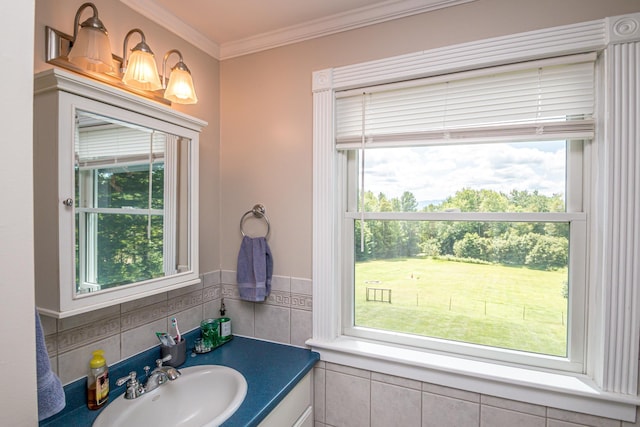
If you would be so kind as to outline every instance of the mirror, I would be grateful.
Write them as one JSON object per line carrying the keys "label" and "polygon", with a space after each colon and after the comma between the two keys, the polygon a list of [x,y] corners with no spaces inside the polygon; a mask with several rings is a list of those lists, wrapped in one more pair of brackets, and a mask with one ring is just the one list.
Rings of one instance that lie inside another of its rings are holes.
{"label": "mirror", "polygon": [[189,252],[189,161],[192,141],[187,138],[78,109],[75,114],[74,165],[75,196],[73,201],[75,216],[75,296],[113,289],[191,271],[192,265]]}

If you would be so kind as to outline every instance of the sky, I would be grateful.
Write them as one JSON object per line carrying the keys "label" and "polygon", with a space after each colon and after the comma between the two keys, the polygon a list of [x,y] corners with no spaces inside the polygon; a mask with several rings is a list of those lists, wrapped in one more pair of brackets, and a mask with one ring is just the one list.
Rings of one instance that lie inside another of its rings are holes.
{"label": "sky", "polygon": [[399,148],[377,149],[366,150],[365,159],[365,191],[373,191],[376,195],[381,192],[389,198],[399,197],[404,191],[411,191],[419,203],[442,201],[463,188],[488,189],[508,193],[512,190],[537,190],[544,195],[565,194],[566,156],[565,141],[528,143],[501,143]]}

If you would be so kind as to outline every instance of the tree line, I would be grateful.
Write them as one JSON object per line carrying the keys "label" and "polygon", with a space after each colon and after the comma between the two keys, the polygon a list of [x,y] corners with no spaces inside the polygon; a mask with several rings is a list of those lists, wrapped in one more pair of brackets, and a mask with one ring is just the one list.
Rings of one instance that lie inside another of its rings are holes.
{"label": "tree line", "polygon": [[[494,263],[550,270],[566,267],[568,260],[569,223],[519,222],[431,221],[408,221],[366,220],[364,224],[364,250],[361,250],[361,221],[355,221],[355,247],[356,261],[424,256],[464,259],[471,262]],[[506,193],[483,189],[479,190],[464,188],[440,202],[432,203],[419,209],[419,205],[414,195],[407,190],[398,198],[387,198],[382,192],[376,196],[371,190],[364,193],[365,210],[369,212],[444,212],[448,211],[471,212],[565,212],[564,202],[561,194],[546,196],[537,191],[515,190]]]}

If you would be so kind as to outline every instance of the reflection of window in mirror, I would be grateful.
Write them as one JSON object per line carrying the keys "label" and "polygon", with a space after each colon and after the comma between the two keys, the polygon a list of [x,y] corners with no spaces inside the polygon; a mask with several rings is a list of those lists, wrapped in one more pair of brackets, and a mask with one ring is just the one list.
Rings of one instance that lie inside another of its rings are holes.
{"label": "reflection of window in mirror", "polygon": [[75,239],[76,293],[81,294],[172,275],[189,268],[188,251],[188,181],[187,177],[189,150],[188,140],[156,130],[138,126],[82,111],[76,113],[75,156]]}

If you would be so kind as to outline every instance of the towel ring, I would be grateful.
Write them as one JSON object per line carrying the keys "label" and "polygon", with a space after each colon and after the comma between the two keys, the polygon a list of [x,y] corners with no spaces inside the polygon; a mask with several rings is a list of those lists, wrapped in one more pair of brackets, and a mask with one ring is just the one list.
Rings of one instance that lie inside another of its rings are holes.
{"label": "towel ring", "polygon": [[240,224],[240,230],[243,237],[246,235],[243,229],[243,224],[248,215],[253,214],[255,217],[264,219],[267,225],[267,231],[264,237],[268,239],[270,232],[270,222],[265,212],[266,212],[264,205],[260,204],[256,204],[252,209],[248,211],[241,217]]}

